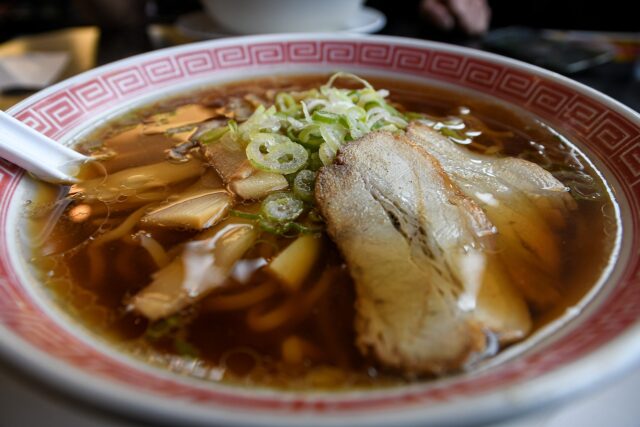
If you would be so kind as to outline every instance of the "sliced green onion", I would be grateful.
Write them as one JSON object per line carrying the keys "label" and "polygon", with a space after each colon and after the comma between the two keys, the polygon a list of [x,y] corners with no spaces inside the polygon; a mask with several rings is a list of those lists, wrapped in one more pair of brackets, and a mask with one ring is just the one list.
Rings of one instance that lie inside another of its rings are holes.
{"label": "sliced green onion", "polygon": [[176,337],[173,342],[174,348],[179,355],[183,357],[188,358],[194,359],[199,357],[199,352],[195,346],[184,340],[180,338]]}
{"label": "sliced green onion", "polygon": [[319,156],[318,152],[313,152],[309,154],[308,162],[307,163],[306,168],[313,171],[318,171],[323,165],[323,164]]}
{"label": "sliced green onion", "polygon": [[347,132],[342,126],[331,126],[327,125],[320,128],[320,133],[322,137],[325,142],[332,150],[336,152],[340,149],[344,142],[345,137]]}
{"label": "sliced green onion", "polygon": [[299,141],[306,146],[315,147],[319,146],[323,141],[320,131],[320,126],[317,124],[312,124],[305,127],[298,135]]}
{"label": "sliced green onion", "polygon": [[308,153],[304,147],[292,141],[287,136],[276,134],[261,133],[251,136],[251,142],[247,145],[246,152],[248,158],[255,167],[265,171],[286,174],[294,173],[303,167],[308,158]]}
{"label": "sliced green onion", "polygon": [[196,124],[189,124],[185,125],[172,128],[170,128],[164,131],[164,134],[169,136],[173,135],[190,131],[194,129],[199,125]]}
{"label": "sliced green onion", "polygon": [[446,136],[451,140],[456,143],[463,145],[467,145],[473,142],[473,137],[463,134],[458,130],[454,127],[445,126],[437,130],[443,135]]}
{"label": "sliced green onion", "polygon": [[173,334],[186,324],[187,319],[179,315],[172,315],[172,316],[162,319],[150,324],[145,331],[145,338],[154,341],[158,341],[167,337]]}
{"label": "sliced green onion", "polygon": [[304,234],[310,234],[317,233],[323,231],[323,227],[319,226],[309,226],[294,222],[287,224],[288,228]]}
{"label": "sliced green onion", "polygon": [[328,87],[332,87],[335,81],[339,78],[351,79],[356,81],[360,83],[364,86],[369,89],[373,89],[370,83],[356,75],[351,73],[341,72],[337,72],[331,76],[329,80],[326,85]]}
{"label": "sliced green onion", "polygon": [[341,117],[337,114],[326,111],[315,111],[311,117],[314,122],[328,124],[337,124],[340,118]]}
{"label": "sliced green onion", "polygon": [[281,223],[293,221],[299,217],[304,210],[304,203],[299,199],[295,197],[290,193],[286,192],[272,193],[264,199],[261,208],[261,212],[265,220]]}
{"label": "sliced green onion", "polygon": [[294,98],[289,94],[285,92],[281,92],[276,95],[275,100],[275,104],[280,112],[292,114],[298,111],[298,104]]}
{"label": "sliced green onion", "polygon": [[293,192],[295,196],[304,201],[309,203],[313,202],[314,198],[314,188],[316,176],[316,173],[308,169],[304,169],[299,172],[296,176],[293,183]]}
{"label": "sliced green onion", "polygon": [[230,132],[234,133],[234,134],[238,132],[238,123],[234,120],[232,119],[228,121],[227,125]]}
{"label": "sliced green onion", "polygon": [[205,144],[209,144],[218,140],[227,133],[231,128],[224,126],[208,130],[198,137],[198,142]]}
{"label": "sliced green onion", "polygon": [[[357,139],[374,130],[382,129],[394,132],[406,128],[408,121],[406,117],[387,102],[388,90],[376,90],[366,81],[355,75],[346,73],[336,73],[322,87],[302,92],[281,92],[276,94],[273,107],[258,106],[250,118],[236,128],[231,123],[228,127],[231,131],[233,139],[245,145],[248,159],[258,169],[287,175],[295,173],[304,167],[314,170],[331,163],[342,146],[350,141]],[[362,84],[361,89],[345,89],[334,87],[334,83],[339,78],[346,78]],[[311,153],[318,153],[310,159]]]}
{"label": "sliced green onion", "polygon": [[262,217],[258,214],[254,214],[247,212],[237,210],[233,209],[230,209],[229,212],[230,215],[233,216],[246,219],[254,220],[258,220]]}
{"label": "sliced green onion", "polygon": [[320,159],[323,164],[324,165],[328,165],[332,163],[336,155],[336,151],[335,151],[326,143],[325,143],[321,145],[319,151],[318,149],[318,154]]}
{"label": "sliced green onion", "polygon": [[272,234],[279,235],[284,235],[288,231],[288,227],[285,225],[267,220],[263,218],[260,218],[259,223],[260,227],[265,231]]}
{"label": "sliced green onion", "polygon": [[237,127],[240,135],[240,139],[245,142],[250,142],[252,134],[265,131],[274,133],[280,130],[281,126],[281,121],[276,115],[276,108],[272,106],[268,109],[261,105],[259,105],[254,112],[243,124]]}
{"label": "sliced green onion", "polygon": [[404,114],[406,118],[408,121],[415,120],[424,119],[426,118],[425,114],[416,112],[405,112]]}
{"label": "sliced green onion", "polygon": [[308,226],[296,222],[278,223],[272,222],[263,218],[259,223],[260,227],[265,231],[269,233],[287,237],[295,237],[299,234],[315,234],[323,231],[323,226]]}

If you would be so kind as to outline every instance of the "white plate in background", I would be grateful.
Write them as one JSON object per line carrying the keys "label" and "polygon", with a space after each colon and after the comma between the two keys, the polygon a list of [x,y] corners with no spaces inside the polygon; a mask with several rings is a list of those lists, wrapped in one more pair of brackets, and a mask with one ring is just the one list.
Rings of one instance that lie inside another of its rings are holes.
{"label": "white plate in background", "polygon": [[[233,34],[222,28],[216,23],[203,11],[199,11],[180,16],[176,22],[176,26],[181,33],[186,36],[198,40],[212,39],[237,35]],[[375,9],[368,7],[363,7],[360,11],[355,14],[348,22],[346,26],[338,31],[356,33],[374,33],[382,29],[386,23],[386,16],[381,12]],[[310,32],[315,29],[309,29]]]}

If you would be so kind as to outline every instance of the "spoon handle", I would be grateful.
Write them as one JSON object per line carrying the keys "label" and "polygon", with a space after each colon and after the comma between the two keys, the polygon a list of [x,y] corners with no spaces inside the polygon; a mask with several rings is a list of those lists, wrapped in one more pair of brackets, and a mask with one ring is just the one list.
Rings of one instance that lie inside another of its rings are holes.
{"label": "spoon handle", "polygon": [[12,162],[45,181],[57,183],[73,183],[78,181],[73,175],[77,169],[78,165],[88,160],[89,158],[45,136],[0,110],[0,157]]}

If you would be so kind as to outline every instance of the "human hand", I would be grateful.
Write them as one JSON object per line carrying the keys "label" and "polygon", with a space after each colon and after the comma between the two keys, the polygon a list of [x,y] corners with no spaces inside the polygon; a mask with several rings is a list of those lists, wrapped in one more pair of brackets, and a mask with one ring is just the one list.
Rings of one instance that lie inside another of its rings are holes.
{"label": "human hand", "polygon": [[491,10],[488,4],[487,0],[422,0],[421,5],[421,11],[426,18],[436,27],[445,31],[450,31],[457,28],[470,35],[480,35],[488,31],[491,14]]}

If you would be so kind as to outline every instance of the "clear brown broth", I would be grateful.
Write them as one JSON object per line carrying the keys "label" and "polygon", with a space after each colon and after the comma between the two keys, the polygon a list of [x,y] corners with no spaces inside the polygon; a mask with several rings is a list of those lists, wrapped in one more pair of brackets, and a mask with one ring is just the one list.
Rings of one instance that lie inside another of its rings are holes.
{"label": "clear brown broth", "polygon": [[[207,309],[207,299],[184,311],[178,318],[183,326],[157,339],[149,339],[149,321],[125,309],[127,299],[150,282],[155,266],[147,252],[138,246],[120,241],[111,242],[103,248],[106,275],[91,281],[91,262],[86,248],[81,243],[94,233],[117,226],[131,212],[112,210],[105,224],[76,223],[62,218],[45,241],[34,249],[32,261],[41,280],[64,309],[94,333],[107,339],[121,349],[157,365],[196,377],[237,383],[301,389],[370,387],[402,383],[410,380],[398,374],[385,371],[373,361],[361,356],[354,345],[354,295],[353,284],[337,250],[326,237],[322,263],[316,269],[332,266],[337,271],[334,282],[308,312],[299,314],[283,326],[269,332],[256,332],[246,325],[247,311],[223,312]],[[487,146],[494,145],[498,139],[505,155],[535,154],[530,141],[543,144],[553,161],[575,168],[581,157],[569,151],[551,131],[533,118],[491,101],[450,90],[381,79],[369,79],[375,87],[390,89],[390,98],[409,111],[423,112],[433,116],[457,115],[459,106],[469,107],[472,115],[494,131],[512,133],[499,136],[479,136],[476,141]],[[260,96],[275,89],[303,89],[320,85],[326,81],[326,75],[301,78],[275,78],[230,84],[160,102],[103,126],[77,145],[77,149],[90,153],[96,149],[114,151],[116,156],[102,163],[107,173],[161,161],[175,140],[164,134],[144,135],[137,121],[158,112],[171,112],[179,106],[190,104],[221,106],[231,98],[252,94]],[[562,297],[558,303],[542,312],[530,307],[536,328],[558,317],[582,297],[598,279],[612,250],[615,227],[612,202],[596,174],[587,167],[583,170],[595,180],[594,186],[603,195],[597,200],[578,200],[578,207],[562,237],[563,269],[557,285]],[[30,210],[30,233],[35,239],[45,226],[48,209],[56,199],[58,191],[43,184]],[[315,348],[302,364],[285,363],[281,356],[282,341],[291,336],[300,337]],[[170,248],[193,237],[195,232],[145,228],[164,248]],[[271,238],[257,245],[244,258],[270,257],[290,243],[292,238]],[[224,295],[259,286],[271,278],[259,269],[246,285],[230,282],[219,294]],[[292,296],[279,290],[267,303],[274,305]],[[312,273],[302,289],[312,288],[316,277]],[[86,169],[85,176],[96,175],[95,169]],[[192,183],[184,182],[175,192]],[[163,120],[178,120],[170,115]]]}

